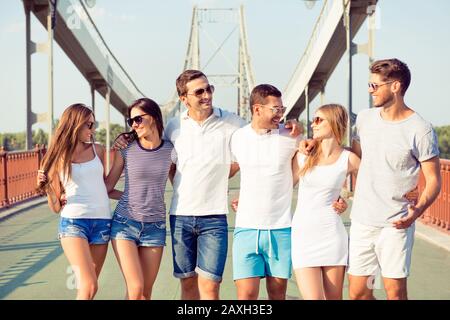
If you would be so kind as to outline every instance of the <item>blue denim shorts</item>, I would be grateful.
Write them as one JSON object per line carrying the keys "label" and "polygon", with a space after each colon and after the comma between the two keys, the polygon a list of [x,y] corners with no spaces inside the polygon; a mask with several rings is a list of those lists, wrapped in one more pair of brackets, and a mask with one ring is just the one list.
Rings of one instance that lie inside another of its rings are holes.
{"label": "blue denim shorts", "polygon": [[236,280],[255,277],[264,277],[268,276],[286,279],[291,278],[291,228],[276,229],[270,230],[263,230],[243,228],[235,228],[233,240],[233,279]]}
{"label": "blue denim shorts", "polygon": [[134,241],[137,246],[150,247],[166,246],[166,221],[152,222],[140,222],[126,217],[116,213],[114,213],[111,230],[111,238],[115,240],[125,240]]}
{"label": "blue denim shorts", "polygon": [[170,222],[172,241],[172,247],[174,271],[173,275],[177,278],[188,278],[198,274],[213,281],[220,282],[222,279],[227,254],[228,244],[228,227],[226,215],[190,216],[184,216],[170,215]]}
{"label": "blue denim shorts", "polygon": [[89,244],[104,244],[108,243],[110,239],[111,225],[111,219],[91,219],[69,218],[61,217],[58,230],[58,239],[65,237],[76,237],[83,238],[87,240]]}

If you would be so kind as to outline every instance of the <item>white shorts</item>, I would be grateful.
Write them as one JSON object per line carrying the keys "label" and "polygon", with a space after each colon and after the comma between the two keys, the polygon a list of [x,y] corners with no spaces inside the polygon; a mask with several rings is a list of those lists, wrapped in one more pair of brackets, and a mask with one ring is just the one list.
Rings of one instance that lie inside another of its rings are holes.
{"label": "white shorts", "polygon": [[355,276],[372,276],[377,274],[380,269],[382,277],[396,279],[409,277],[411,257],[414,240],[415,223],[406,229],[397,229],[393,227],[377,227],[364,225],[352,220],[350,231],[349,258],[349,266],[348,273]]}

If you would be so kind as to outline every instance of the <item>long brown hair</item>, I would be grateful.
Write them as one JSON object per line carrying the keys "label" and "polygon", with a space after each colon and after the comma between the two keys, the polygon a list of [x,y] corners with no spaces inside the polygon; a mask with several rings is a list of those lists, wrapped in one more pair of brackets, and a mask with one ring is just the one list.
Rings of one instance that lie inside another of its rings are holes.
{"label": "long brown hair", "polygon": [[80,103],[70,105],[64,112],[63,112],[47,152],[43,158],[41,168],[47,175],[47,179],[45,183],[41,183],[36,190],[41,193],[48,193],[55,176],[62,172],[67,180],[71,178],[71,160],[78,141],[80,132],[83,126],[88,122],[91,115],[94,115],[91,109],[85,105]]}
{"label": "long brown hair", "polygon": [[[339,145],[341,145],[347,129],[348,116],[347,112],[344,107],[338,104],[327,104],[318,108],[317,110],[323,113],[325,119],[327,120],[331,127],[333,134],[337,141]],[[312,150],[310,154],[306,159],[305,163],[303,167],[299,172],[299,176],[303,176],[309,171],[313,169],[313,167],[317,165],[322,154],[321,143],[320,140],[316,147]]]}

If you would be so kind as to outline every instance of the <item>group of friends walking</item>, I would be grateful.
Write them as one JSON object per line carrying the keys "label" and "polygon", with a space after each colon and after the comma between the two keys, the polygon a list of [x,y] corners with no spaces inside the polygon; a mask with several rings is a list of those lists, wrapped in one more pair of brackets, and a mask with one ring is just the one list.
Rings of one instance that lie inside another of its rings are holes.
{"label": "group of friends walking", "polygon": [[[299,123],[293,120],[282,123],[285,112],[281,92],[271,84],[257,85],[250,94],[251,123],[247,123],[235,114],[212,105],[214,87],[200,70],[186,70],[176,80],[177,93],[186,110],[164,124],[161,110],[156,102],[148,98],[138,99],[128,107],[128,123],[132,131],[121,135],[114,141],[115,155],[110,172],[105,169],[106,148],[94,142],[95,120],[93,111],[83,104],[73,104],[64,111],[38,174],[38,190],[47,194],[50,210],[60,213],[58,236],[65,254],[76,273],[78,284],[77,299],[93,299],[98,289],[98,281],[110,240],[126,284],[126,299],[150,299],[166,243],[166,229],[170,229],[174,276],[181,281],[181,299],[218,299],[228,250],[228,203],[232,200],[236,215],[232,246],[232,266],[238,299],[258,299],[261,278],[265,278],[268,299],[285,299],[288,279],[293,271],[303,299],[342,299],[345,274],[349,273],[349,299],[374,299],[371,280],[377,273],[381,274],[388,299],[407,299],[407,279],[409,275],[414,237],[414,223],[438,196],[441,184],[438,145],[433,126],[405,104],[404,100],[411,78],[407,65],[397,59],[384,59],[371,64],[369,90],[375,107],[358,112],[351,147],[343,147],[349,116],[343,106],[336,104],[323,105],[317,109],[311,124],[313,139],[304,139]],[[351,212],[351,227],[348,235],[340,216],[348,207],[340,195],[349,174],[357,177]],[[238,199],[228,199],[228,181],[240,170],[240,191]],[[174,186],[167,228],[164,196],[167,180]],[[425,178],[425,188],[420,195],[414,192],[421,169]],[[292,195],[298,183],[298,200],[293,215],[291,211]],[[124,191],[114,189],[123,171],[125,176]],[[109,198],[118,200],[115,210],[111,212]]]}

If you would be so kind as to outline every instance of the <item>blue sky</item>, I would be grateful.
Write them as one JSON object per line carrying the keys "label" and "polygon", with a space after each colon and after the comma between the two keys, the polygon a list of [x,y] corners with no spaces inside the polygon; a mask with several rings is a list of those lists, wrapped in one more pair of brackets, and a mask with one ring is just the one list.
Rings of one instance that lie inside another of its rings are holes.
{"label": "blue sky", "polygon": [[[175,80],[183,66],[190,29],[192,7],[195,3],[200,7],[237,7],[242,3],[245,9],[249,47],[256,83],[270,83],[284,90],[305,48],[322,5],[321,0],[311,9],[307,9],[302,0],[215,0],[210,1],[174,0],[159,1],[149,0],[98,0],[90,13],[110,48],[141,90],[148,96],[160,103],[168,101],[175,92]],[[450,101],[446,95],[450,90],[450,0],[379,0],[377,11],[377,27],[375,35],[375,59],[397,57],[408,64],[412,73],[412,82],[405,99],[408,105],[436,126],[450,125]],[[16,0],[6,0],[0,13],[0,102],[0,132],[16,132],[25,130],[25,106],[26,100],[25,71],[25,18],[22,1]],[[55,116],[59,117],[66,106],[76,102],[90,103],[90,92],[88,84],[59,47],[55,44],[54,50],[55,104]],[[33,111],[38,113],[47,111],[47,55],[35,54],[32,59]],[[354,59],[353,108],[355,112],[368,107],[367,81],[368,77],[368,58],[364,55],[355,55]],[[211,42],[221,43],[233,28],[233,24],[203,24],[201,34],[201,65],[205,64],[215,49]],[[346,104],[346,61],[341,61],[327,84],[325,101]],[[227,61],[237,62],[238,33],[234,32],[222,51],[227,56],[227,60],[218,55],[206,69],[206,73],[230,73],[234,71]],[[214,104],[235,111],[236,89],[220,87],[216,90]],[[46,41],[46,31],[32,16],[32,39],[37,42]],[[96,115],[99,122],[105,119],[104,100],[98,93],[96,99]],[[362,43],[367,40],[367,28],[364,24],[354,41]],[[111,113],[112,122],[123,124],[123,117],[115,110]],[[312,102],[313,109],[319,106],[319,98]],[[33,128],[45,127],[35,124]]]}

